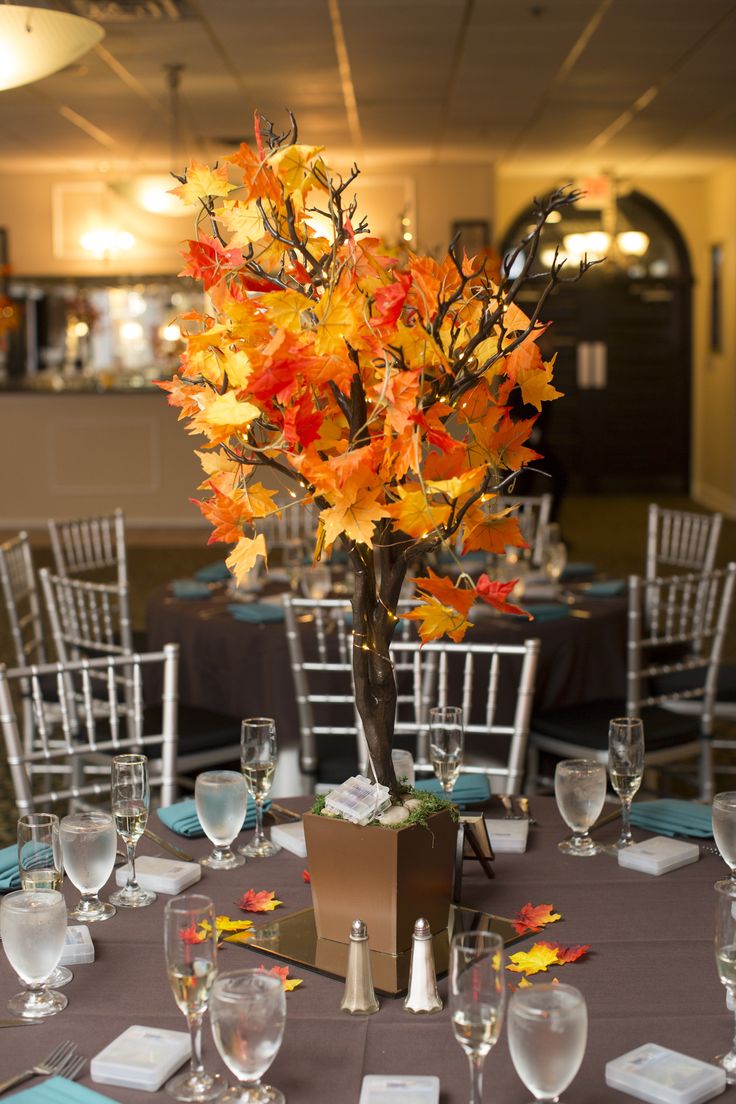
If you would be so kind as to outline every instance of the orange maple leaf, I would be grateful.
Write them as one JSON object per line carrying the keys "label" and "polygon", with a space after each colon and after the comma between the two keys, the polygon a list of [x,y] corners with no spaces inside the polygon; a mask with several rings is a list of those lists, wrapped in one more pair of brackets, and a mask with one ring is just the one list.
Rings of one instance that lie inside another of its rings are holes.
{"label": "orange maple leaf", "polygon": [[449,518],[450,506],[445,504],[431,505],[424,491],[415,484],[416,489],[409,489],[410,485],[399,488],[400,499],[386,506],[386,511],[396,522],[396,528],[411,537],[420,538],[435,532]]}
{"label": "orange maple leaf", "polygon": [[[409,613],[401,615],[406,619],[414,620],[420,623],[418,629],[421,640],[425,643],[445,635],[457,643],[461,641],[472,624],[466,617],[455,608],[444,605],[433,597],[428,597],[426,601],[418,605]],[[468,592],[472,600],[472,590]]]}
{"label": "orange maple leaf", "polygon": [[473,524],[465,527],[462,553],[473,550],[484,550],[492,553],[503,554],[507,546],[528,548],[529,546],[522,536],[517,518],[510,515],[513,507],[498,513],[487,513],[481,510],[473,516]]}
{"label": "orange maple leaf", "polygon": [[252,889],[248,889],[236,903],[238,907],[245,911],[257,913],[272,911],[284,902],[276,899],[274,891],[256,891]]}
{"label": "orange maple leaf", "polygon": [[576,945],[566,946],[553,942],[540,942],[537,946],[546,947],[554,951],[560,964],[565,964],[575,962],[589,951],[591,945]]}
{"label": "orange maple leaf", "polygon": [[311,883],[311,876],[308,869],[305,868],[302,872],[302,880],[306,883]]}
{"label": "orange maple leaf", "polygon": [[289,967],[274,966],[267,970],[265,965],[258,966],[259,971],[267,973],[277,977],[281,979],[284,990],[288,992],[293,990],[303,983],[303,979],[299,978],[289,978]]}
{"label": "orange maple leaf", "polygon": [[449,605],[464,617],[466,617],[476,597],[474,588],[456,586],[452,579],[439,576],[428,566],[428,576],[412,579],[418,589],[433,596],[445,605]]}
{"label": "orange maple leaf", "polygon": [[561,919],[561,914],[553,912],[553,906],[549,904],[542,904],[534,906],[529,902],[521,908],[513,922],[514,927],[518,934],[524,934],[528,932],[539,931],[545,926]]}
{"label": "orange maple leaf", "polygon": [[533,620],[533,616],[519,607],[508,602],[507,598],[518,582],[518,578],[505,583],[490,580],[486,573],[480,576],[476,585],[477,597],[501,612],[526,616],[529,620]]}
{"label": "orange maple leaf", "polygon": [[[333,500],[333,505],[321,512],[320,517],[324,525],[325,533],[325,544],[329,546],[343,533],[351,540],[368,545],[372,539],[376,521],[388,516],[387,508],[377,500],[383,495],[383,487],[375,482],[375,477],[371,471],[359,470],[329,497]],[[365,483],[366,475],[371,482]]]}

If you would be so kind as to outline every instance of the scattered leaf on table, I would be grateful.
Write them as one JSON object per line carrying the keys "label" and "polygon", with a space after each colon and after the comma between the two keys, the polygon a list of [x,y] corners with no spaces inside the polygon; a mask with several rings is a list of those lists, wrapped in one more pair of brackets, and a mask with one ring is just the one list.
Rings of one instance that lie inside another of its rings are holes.
{"label": "scattered leaf on table", "polygon": [[513,972],[523,973],[528,976],[547,970],[550,965],[559,964],[560,960],[555,949],[549,945],[540,942],[533,945],[528,952],[523,951],[510,955],[510,963],[506,968]]}
{"label": "scattered leaf on table", "polygon": [[302,872],[302,880],[306,883],[311,883],[311,876],[308,869],[304,869]]}
{"label": "scattered leaf on table", "polygon": [[283,902],[275,898],[275,891],[256,891],[250,888],[243,895],[237,903],[238,907],[245,911],[257,913],[272,911]]}
{"label": "scattered leaf on table", "polygon": [[545,926],[561,919],[561,914],[553,912],[553,906],[549,904],[542,904],[534,906],[529,902],[521,908],[513,922],[513,926],[518,934],[539,931]]}
{"label": "scattered leaf on table", "polygon": [[252,930],[242,930],[223,937],[223,942],[233,943],[235,944],[244,943],[253,938],[255,932]]}
{"label": "scattered leaf on table", "polygon": [[555,951],[559,963],[564,964],[571,963],[578,960],[581,957],[589,950],[591,945],[578,945],[564,946],[558,943],[550,942],[544,942],[537,945],[547,947]]}
{"label": "scattered leaf on table", "polygon": [[[248,930],[254,926],[251,920],[233,920],[224,915],[216,916],[215,925],[218,940],[226,940],[232,942],[241,942],[250,937],[253,933]],[[202,921],[199,926],[202,930],[202,938],[212,930],[208,921]],[[229,937],[222,933],[230,933]]]}
{"label": "scattered leaf on table", "polygon": [[284,990],[288,992],[293,990],[303,983],[303,979],[299,978],[289,978],[289,966],[275,966],[267,970],[265,966],[261,965],[259,970],[278,977],[281,979]]}

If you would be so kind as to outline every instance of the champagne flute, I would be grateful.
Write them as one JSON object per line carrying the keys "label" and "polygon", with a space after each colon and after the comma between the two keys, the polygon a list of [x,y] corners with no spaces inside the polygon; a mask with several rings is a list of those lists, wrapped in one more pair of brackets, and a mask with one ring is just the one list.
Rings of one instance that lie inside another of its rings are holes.
{"label": "champagne flute", "polygon": [[599,816],[605,799],[606,787],[606,767],[594,760],[574,759],[558,762],[555,773],[555,795],[559,811],[563,819],[573,831],[573,837],[558,843],[559,850],[574,856],[590,856],[598,854],[603,848],[591,840],[588,830]]}
{"label": "champagne flute", "polygon": [[195,784],[195,802],[197,815],[208,839],[215,845],[215,849],[209,856],[199,860],[201,865],[214,869],[231,869],[245,864],[245,858],[232,852],[231,844],[242,828],[247,806],[247,791],[243,774],[235,771],[214,770],[198,774]]}
{"label": "champagne flute", "polygon": [[454,1035],[469,1058],[471,1083],[470,1104],[481,1104],[483,1070],[486,1056],[499,1037],[503,1018],[505,995],[503,940],[498,934],[487,931],[474,931],[455,935],[452,940],[450,963],[450,1010]]}
{"label": "champagne flute", "polygon": [[566,566],[567,562],[567,552],[565,544],[560,541],[545,543],[543,554],[543,565],[545,573],[548,579],[553,585],[557,585]]}
{"label": "champagne flute", "polygon": [[148,758],[141,754],[126,754],[115,757],[112,762],[111,779],[111,797],[112,811],[118,833],[125,844],[130,872],[125,886],[111,894],[110,899],[113,905],[126,908],[145,907],[157,899],[153,891],[144,889],[138,885],[135,872],[135,852],[137,842],[143,833],[147,823],[150,798]]}
{"label": "champagne flute", "polygon": [[100,901],[98,893],[112,873],[116,854],[116,833],[112,815],[101,811],[89,811],[65,816],[60,823],[60,835],[64,867],[68,877],[82,895],[79,904],[68,913],[70,917],[80,922],[90,923],[105,920],[115,915],[116,909],[111,903]]}
{"label": "champagne flute", "polygon": [[633,717],[619,717],[609,721],[608,744],[609,751],[608,764],[611,785],[621,800],[622,812],[622,829],[619,838],[611,849],[615,851],[631,846],[634,842],[631,831],[631,806],[633,798],[638,791],[643,777],[644,767],[644,736],[642,719]]}
{"label": "champagne flute", "polygon": [[231,1088],[223,1099],[228,1104],[285,1104],[285,1096],[273,1086],[261,1084],[261,1078],[270,1067],[281,1045],[286,1020],[286,999],[280,978],[261,970],[247,969],[219,975],[215,981],[210,1001],[211,1027],[216,1046],[224,1062],[241,1083],[241,1087]]}
{"label": "champagne flute", "polygon": [[585,1000],[579,990],[567,984],[541,983],[526,989],[517,989],[510,999],[508,1013],[508,1040],[512,1062],[521,1081],[532,1092],[535,1101],[556,1104],[560,1094],[571,1084],[578,1072],[584,1055],[587,1040],[588,1020]]}
{"label": "champagne flute", "polygon": [[202,1020],[207,1009],[211,991],[217,972],[217,937],[214,905],[210,898],[200,895],[184,895],[168,901],[165,907],[165,927],[164,936],[166,963],[169,982],[177,1005],[188,1021],[191,1039],[191,1056],[189,1069],[177,1075],[165,1085],[165,1089],[176,1100],[194,1102],[215,1100],[227,1089],[222,1075],[206,1073],[202,1061]]}
{"label": "champagne flute", "polygon": [[732,791],[717,793],[712,802],[712,825],[715,841],[721,856],[729,867],[736,891],[736,792]]}
{"label": "champagne flute", "polygon": [[434,772],[445,793],[449,796],[459,775],[463,760],[464,738],[462,707],[453,706],[440,706],[429,709],[430,747],[430,758]]}
{"label": "champagne flute", "polygon": [[266,837],[263,828],[263,801],[270,791],[276,765],[277,753],[275,722],[272,718],[260,717],[243,719],[241,727],[241,765],[247,788],[255,802],[256,828],[254,836],[250,844],[241,846],[238,850],[241,855],[260,858],[273,856],[282,849]]}
{"label": "champagne flute", "polygon": [[[32,813],[19,817],[17,827],[18,858],[21,888],[25,890],[61,890],[63,875],[63,868],[58,815],[49,813]],[[60,988],[72,981],[73,973],[65,966],[57,965],[47,980],[48,988]]]}
{"label": "champagne flute", "polygon": [[66,996],[59,992],[47,988],[48,979],[60,959],[66,938],[67,914],[63,896],[58,890],[20,890],[5,896],[0,905],[0,936],[7,959],[26,987],[24,991],[12,997],[8,1003],[8,1010],[25,1019],[38,1019],[52,1015],[64,1009],[68,1002]]}

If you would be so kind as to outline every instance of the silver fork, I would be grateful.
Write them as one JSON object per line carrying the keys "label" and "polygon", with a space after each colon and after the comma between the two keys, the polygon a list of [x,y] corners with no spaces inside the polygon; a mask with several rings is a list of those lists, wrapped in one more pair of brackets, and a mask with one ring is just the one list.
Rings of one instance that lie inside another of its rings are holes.
{"label": "silver fork", "polygon": [[42,1062],[14,1076],[0,1084],[0,1094],[17,1085],[35,1076],[46,1076],[59,1074],[70,1064],[76,1056],[76,1044],[70,1041],[64,1041],[57,1046]]}

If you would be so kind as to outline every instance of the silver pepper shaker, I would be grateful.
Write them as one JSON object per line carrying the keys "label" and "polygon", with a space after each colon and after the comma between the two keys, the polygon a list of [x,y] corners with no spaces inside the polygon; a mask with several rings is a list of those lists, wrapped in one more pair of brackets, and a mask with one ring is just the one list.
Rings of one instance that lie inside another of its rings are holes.
{"label": "silver pepper shaker", "polygon": [[370,1015],[378,1011],[380,1006],[375,996],[372,977],[367,928],[363,920],[354,920],[351,926],[348,961],[344,995],[341,1005],[341,1011],[359,1015]]}
{"label": "silver pepper shaker", "polygon": [[429,922],[425,919],[421,918],[416,920],[413,933],[408,993],[404,1003],[404,1010],[416,1014],[430,1014],[441,1011],[443,1004],[437,990],[431,930]]}

